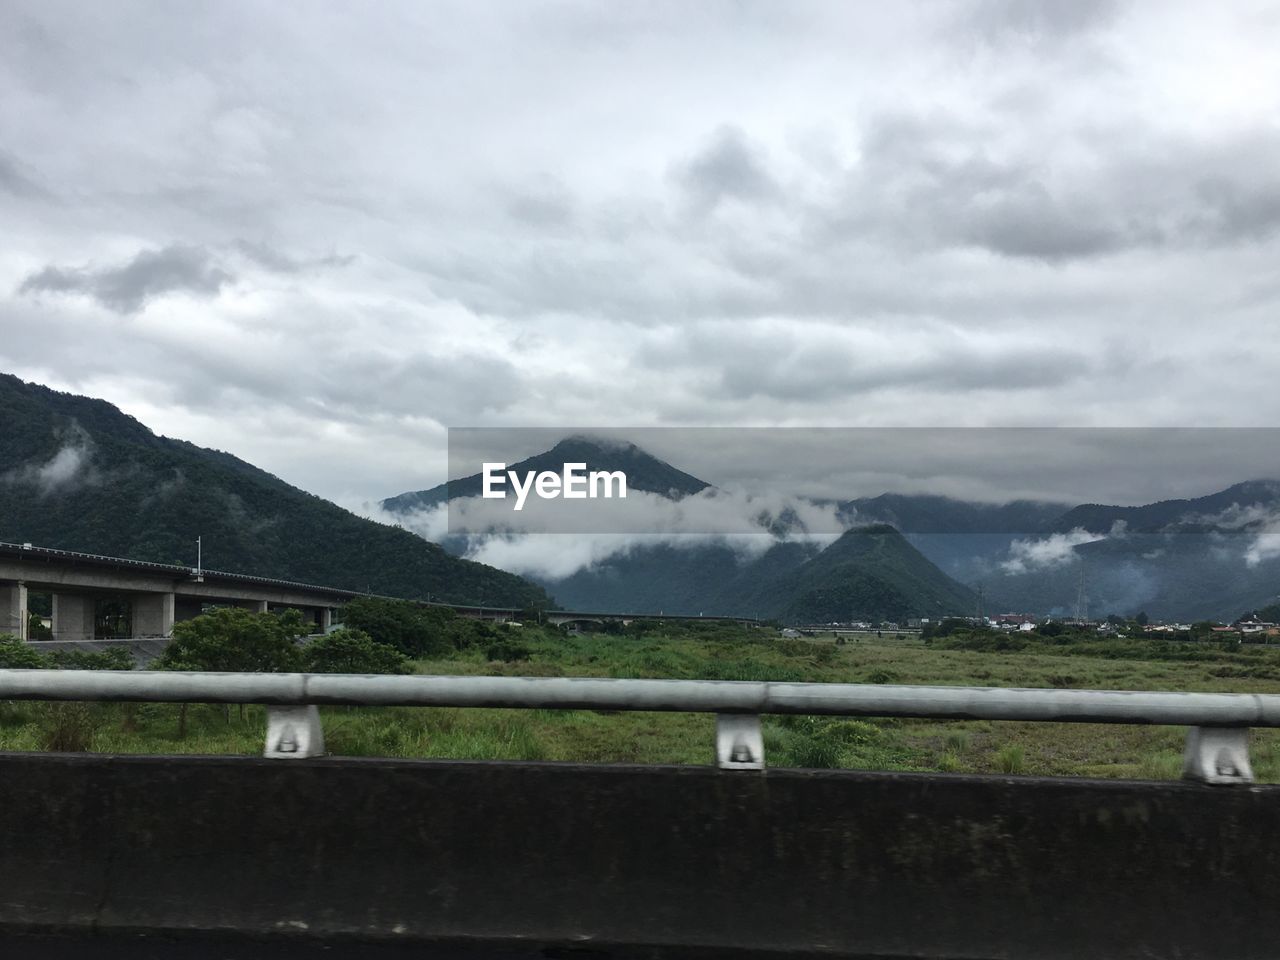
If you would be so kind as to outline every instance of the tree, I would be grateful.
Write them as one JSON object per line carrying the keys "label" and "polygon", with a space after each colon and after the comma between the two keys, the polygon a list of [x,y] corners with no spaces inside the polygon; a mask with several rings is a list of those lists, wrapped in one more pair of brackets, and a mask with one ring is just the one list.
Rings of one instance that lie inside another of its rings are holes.
{"label": "tree", "polygon": [[[297,669],[301,659],[297,640],[307,632],[301,613],[290,609],[282,614],[256,613],[240,608],[220,608],[174,625],[173,638],[153,665],[158,669],[187,671],[246,672],[285,672]],[[188,704],[182,703],[179,710],[179,737],[185,737]]]}
{"label": "tree", "polygon": [[49,659],[28,644],[11,635],[5,634],[0,634],[0,668],[11,669],[11,668],[30,669],[47,668],[51,666]]}
{"label": "tree", "polygon": [[28,619],[28,638],[32,640],[53,640],[53,635],[51,628],[45,625],[43,617],[38,613],[30,611]]}
{"label": "tree", "polygon": [[221,608],[174,625],[173,638],[155,664],[159,669],[197,671],[284,672],[297,669],[301,662],[297,642],[306,632],[301,614],[292,609],[280,615],[269,613],[255,613],[239,608]]}
{"label": "tree", "polygon": [[446,653],[455,646],[450,640],[459,617],[449,608],[428,607],[406,601],[369,597],[362,597],[349,601],[343,609],[342,618],[344,626],[367,633],[374,641],[393,647],[409,657]]}
{"label": "tree", "polygon": [[404,674],[410,672],[407,658],[396,648],[376,641],[363,631],[347,628],[342,628],[311,641],[302,650],[303,668],[309,672],[326,673],[387,674]]}

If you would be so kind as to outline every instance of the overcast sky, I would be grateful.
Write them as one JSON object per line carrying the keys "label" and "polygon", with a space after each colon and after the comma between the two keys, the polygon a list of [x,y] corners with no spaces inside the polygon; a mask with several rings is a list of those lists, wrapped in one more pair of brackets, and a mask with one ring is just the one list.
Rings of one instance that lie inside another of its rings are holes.
{"label": "overcast sky", "polygon": [[918,3],[288,3],[3,2],[0,14],[0,370],[112,401],[159,432],[230,451],[308,490],[349,503],[434,485],[445,478],[445,426],[805,425],[1003,425],[1254,426],[1280,423],[1280,3],[976,0]]}

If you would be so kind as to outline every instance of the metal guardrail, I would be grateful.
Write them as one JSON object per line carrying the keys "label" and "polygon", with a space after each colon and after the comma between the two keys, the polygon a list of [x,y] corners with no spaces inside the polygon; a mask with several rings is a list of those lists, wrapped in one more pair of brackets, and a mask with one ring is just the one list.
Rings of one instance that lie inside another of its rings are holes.
{"label": "metal guardrail", "polygon": [[265,704],[269,709],[267,757],[302,758],[324,753],[317,705],[430,706],[692,712],[717,714],[717,760],[724,769],[764,769],[764,750],[759,715],[784,714],[1176,725],[1189,727],[1183,775],[1210,783],[1252,783],[1247,731],[1252,727],[1280,727],[1280,695],[1082,690],[688,680],[166,672],[0,669],[0,700],[130,701]]}

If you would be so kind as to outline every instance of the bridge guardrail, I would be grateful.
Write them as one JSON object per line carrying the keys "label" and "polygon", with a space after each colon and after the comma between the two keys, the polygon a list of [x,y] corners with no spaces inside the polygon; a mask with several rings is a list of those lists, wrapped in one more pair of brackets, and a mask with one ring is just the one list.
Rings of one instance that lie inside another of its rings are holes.
{"label": "bridge guardrail", "polygon": [[1248,730],[1253,727],[1280,727],[1280,695],[776,682],[634,679],[169,672],[4,669],[0,671],[0,700],[258,703],[268,707],[267,758],[298,759],[321,755],[325,748],[317,705],[414,706],[619,710],[713,713],[717,716],[716,754],[720,768],[730,770],[762,770],[765,762],[760,715],[783,714],[1176,725],[1189,726],[1184,757],[1184,777],[1214,784],[1250,783],[1254,780],[1248,754]]}

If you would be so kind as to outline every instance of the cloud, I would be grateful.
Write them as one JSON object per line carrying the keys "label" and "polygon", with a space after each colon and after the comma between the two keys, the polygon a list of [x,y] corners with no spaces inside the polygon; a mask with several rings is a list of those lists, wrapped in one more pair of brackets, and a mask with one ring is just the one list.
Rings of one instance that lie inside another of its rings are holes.
{"label": "cloud", "polygon": [[[12,0],[0,38],[0,129],[10,131],[0,169],[5,232],[0,254],[0,369],[113,401],[160,431],[233,451],[318,494],[373,498],[442,481],[446,424],[639,425],[1262,425],[1280,418],[1280,395],[1263,389],[1280,360],[1274,325],[1280,245],[1279,21],[1232,5],[1016,2],[1008,0],[915,5],[909,15],[843,4],[646,3],[641,10],[537,2],[501,18],[450,0],[434,16],[393,0],[371,15],[336,7],[300,19],[287,5],[213,4],[191,11],[143,3],[136,19],[87,16],[60,5]],[[1135,500],[1166,490],[1202,492],[1215,464],[1125,478]]]}
{"label": "cloud", "polygon": [[79,294],[91,297],[107,308],[118,313],[129,314],[139,312],[150,300],[175,292],[186,293],[201,298],[216,297],[224,286],[234,281],[234,277],[219,266],[208,251],[199,247],[174,244],[158,250],[143,250],[126,263],[112,267],[90,267],[67,268],[50,265],[27,277],[18,288],[20,294],[41,293]]}
{"label": "cloud", "polygon": [[1009,558],[1001,562],[1000,567],[1004,572],[1013,575],[1023,574],[1038,570],[1065,565],[1075,559],[1077,546],[1106,539],[1105,535],[1091,533],[1081,528],[1076,528],[1067,533],[1056,533],[1043,538],[1015,540],[1009,547]]}
{"label": "cloud", "polygon": [[1280,557],[1280,524],[1268,530],[1258,533],[1245,550],[1245,562],[1248,567],[1253,568],[1268,560]]}
{"label": "cloud", "polygon": [[74,421],[64,432],[61,446],[48,460],[24,465],[0,474],[0,482],[15,486],[22,485],[34,487],[38,496],[44,497],[90,485],[98,485],[102,478],[93,464],[94,445],[91,436]]}
{"label": "cloud", "polygon": [[977,0],[962,15],[976,29],[992,40],[1006,40],[1014,38],[1047,39],[1063,40],[1095,30],[1112,22],[1123,6],[1118,0],[1078,0],[1068,3],[1061,3],[1056,0]]}
{"label": "cloud", "polygon": [[781,190],[770,174],[761,151],[750,143],[743,131],[731,126],[721,126],[713,135],[709,144],[695,156],[675,169],[674,176],[697,212],[708,213],[725,200],[753,202],[775,198]]}
{"label": "cloud", "polygon": [[[1258,502],[1249,504],[1234,503],[1220,511],[1210,514],[1187,514],[1180,522],[1198,527],[1207,527],[1216,534],[1221,532],[1232,546],[1240,537],[1247,536],[1247,541],[1242,549],[1246,567],[1253,568],[1280,555],[1280,507],[1274,502]],[[1222,546],[1220,560],[1237,561],[1239,556],[1227,546]]]}
{"label": "cloud", "polygon": [[408,529],[434,542],[452,540],[467,558],[545,580],[556,581],[635,551],[661,545],[686,550],[712,545],[727,545],[742,557],[757,557],[779,542],[798,541],[826,547],[847,527],[833,504],[818,504],[794,497],[710,489],[675,502],[659,495],[630,491],[624,501],[529,501],[521,514],[512,513],[509,503],[478,498],[464,498],[407,514],[391,514],[366,501],[355,508],[361,515]]}
{"label": "cloud", "polygon": [[0,152],[0,192],[5,192],[17,198],[48,198],[48,191],[39,184],[33,175],[29,174],[18,160]]}
{"label": "cloud", "polygon": [[333,254],[321,257],[302,259],[293,257],[266,243],[237,240],[233,248],[240,254],[254,264],[272,272],[283,274],[297,274],[312,269],[348,265],[356,259],[351,255],[341,256]]}

